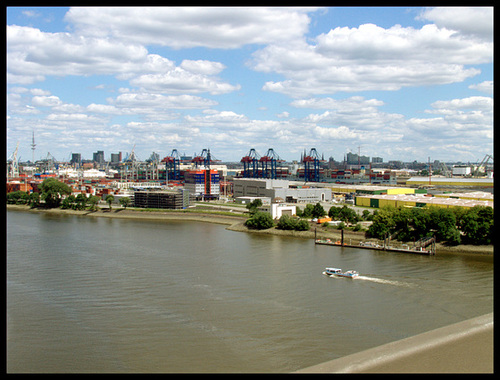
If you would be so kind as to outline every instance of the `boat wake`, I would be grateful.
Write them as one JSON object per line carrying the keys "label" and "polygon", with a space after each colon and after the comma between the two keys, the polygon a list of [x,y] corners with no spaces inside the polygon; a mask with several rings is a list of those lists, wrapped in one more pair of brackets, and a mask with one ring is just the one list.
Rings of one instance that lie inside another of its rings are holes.
{"label": "boat wake", "polygon": [[357,277],[357,280],[362,280],[369,281],[377,283],[392,285],[397,286],[411,287],[412,285],[408,283],[404,282],[397,281],[371,277],[367,276],[361,276],[361,275]]}

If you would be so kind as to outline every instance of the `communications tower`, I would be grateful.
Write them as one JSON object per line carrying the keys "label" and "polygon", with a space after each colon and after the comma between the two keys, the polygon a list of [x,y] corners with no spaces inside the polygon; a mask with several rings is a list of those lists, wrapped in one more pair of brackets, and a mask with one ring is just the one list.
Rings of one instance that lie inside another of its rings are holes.
{"label": "communications tower", "polygon": [[32,141],[31,145],[32,155],[32,161],[34,164],[35,160],[35,149],[36,145],[35,143],[34,130],[32,133]]}

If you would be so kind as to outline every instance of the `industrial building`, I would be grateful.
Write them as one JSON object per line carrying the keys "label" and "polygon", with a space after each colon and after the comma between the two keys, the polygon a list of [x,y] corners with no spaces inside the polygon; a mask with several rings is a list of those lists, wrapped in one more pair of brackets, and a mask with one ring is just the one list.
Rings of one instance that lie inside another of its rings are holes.
{"label": "industrial building", "polygon": [[134,206],[144,208],[153,208],[176,209],[186,209],[189,205],[189,192],[185,190],[180,190],[178,191],[138,191],[134,192]]}
{"label": "industrial building", "polygon": [[340,184],[336,184],[331,186],[332,191],[335,193],[352,193],[373,195],[386,194],[402,194],[427,193],[427,189],[419,189],[404,187],[375,186],[373,185],[354,185]]}
{"label": "industrial building", "polygon": [[443,186],[466,187],[474,187],[493,188],[494,184],[493,178],[469,178],[437,177],[434,176],[430,177],[414,177],[410,178],[406,181],[406,185],[419,186]]}
{"label": "industrial building", "polygon": [[275,179],[242,179],[234,178],[234,197],[266,197],[272,200],[279,198],[288,203],[312,203],[330,201],[332,200],[332,192],[330,188],[322,187],[318,188],[310,186],[291,186],[289,180]]}
{"label": "industrial building", "polygon": [[218,171],[213,169],[206,169],[202,170],[192,170],[184,172],[184,188],[189,191],[191,195],[199,199],[218,199],[220,194],[220,176]]}
{"label": "industrial building", "polygon": [[356,196],[355,201],[356,206],[379,208],[386,206],[402,207],[415,207],[434,206],[447,208],[450,207],[463,207],[486,206],[493,207],[493,201],[472,199],[464,199],[444,197],[438,197],[421,194],[380,194],[378,195],[368,195]]}

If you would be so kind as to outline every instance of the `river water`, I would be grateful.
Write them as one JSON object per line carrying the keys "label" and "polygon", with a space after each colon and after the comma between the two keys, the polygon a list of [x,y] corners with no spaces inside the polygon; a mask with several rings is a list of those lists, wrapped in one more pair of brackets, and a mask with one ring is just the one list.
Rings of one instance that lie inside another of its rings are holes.
{"label": "river water", "polygon": [[[128,372],[289,372],[493,311],[493,258],[489,256],[439,255],[425,256],[315,245],[312,240],[227,231],[224,226],[200,222],[146,221],[68,216],[7,211],[7,372]],[[357,270],[361,275],[359,279],[333,278],[321,274],[326,266]]]}

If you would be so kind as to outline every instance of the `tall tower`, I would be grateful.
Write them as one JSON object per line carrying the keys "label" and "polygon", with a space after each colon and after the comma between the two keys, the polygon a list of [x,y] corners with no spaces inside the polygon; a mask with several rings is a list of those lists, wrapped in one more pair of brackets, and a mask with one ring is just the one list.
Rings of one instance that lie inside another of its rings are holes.
{"label": "tall tower", "polygon": [[32,154],[32,163],[36,162],[35,161],[35,147],[36,147],[34,135],[34,130],[32,133],[32,142],[31,146]]}

